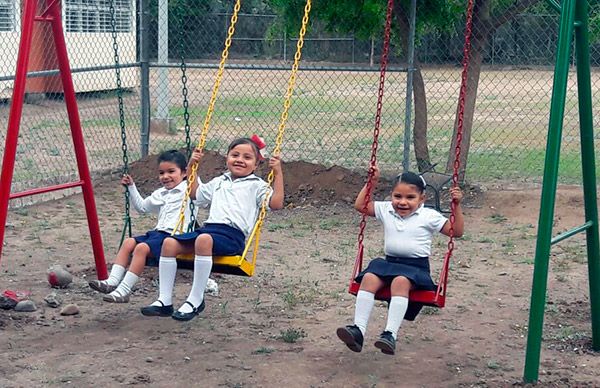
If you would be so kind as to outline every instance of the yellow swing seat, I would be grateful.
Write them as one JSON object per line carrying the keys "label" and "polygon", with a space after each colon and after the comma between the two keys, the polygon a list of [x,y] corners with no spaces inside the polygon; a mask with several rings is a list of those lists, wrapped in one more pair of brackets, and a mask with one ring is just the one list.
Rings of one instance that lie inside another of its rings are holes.
{"label": "yellow swing seat", "polygon": [[[260,231],[262,222],[257,221],[246,243],[245,249],[241,255],[229,256],[213,256],[213,263],[212,272],[226,274],[249,277],[253,276],[255,269],[256,262],[259,245]],[[184,269],[193,269],[194,265],[194,254],[188,254],[186,255],[178,255],[177,258],[178,267]],[[247,257],[249,250],[252,246],[252,257],[250,261]]]}

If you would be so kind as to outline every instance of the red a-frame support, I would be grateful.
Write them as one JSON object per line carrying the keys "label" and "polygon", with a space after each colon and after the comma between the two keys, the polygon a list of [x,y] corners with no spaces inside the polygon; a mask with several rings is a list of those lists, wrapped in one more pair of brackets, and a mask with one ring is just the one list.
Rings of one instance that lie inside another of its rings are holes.
{"label": "red a-frame support", "polygon": [[[62,25],[60,0],[40,0],[42,12],[40,16],[36,16],[37,0],[25,0],[22,15],[22,27],[11,106],[9,116],[7,134],[0,178],[0,257],[1,257],[8,211],[9,200],[22,197],[81,186],[85,205],[98,279],[104,279],[108,278],[92,184],[77,104]],[[13,176],[19,131],[22,114],[27,72],[32,43],[33,27],[33,22],[44,22],[50,24],[62,83],[79,175],[80,180],[75,182],[39,188],[11,194],[11,187]]]}

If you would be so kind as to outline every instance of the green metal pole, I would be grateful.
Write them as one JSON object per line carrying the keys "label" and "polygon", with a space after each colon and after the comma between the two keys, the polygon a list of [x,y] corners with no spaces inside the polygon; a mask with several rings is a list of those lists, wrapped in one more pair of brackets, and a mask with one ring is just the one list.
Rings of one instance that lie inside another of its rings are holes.
{"label": "green metal pole", "polygon": [[578,0],[575,17],[578,23],[575,33],[576,44],[577,76],[580,120],[582,171],[586,221],[592,224],[586,231],[589,282],[592,328],[592,346],[594,350],[600,350],[600,258],[598,217],[595,162],[594,139],[589,50],[588,4],[587,0]]}
{"label": "green metal pole", "polygon": [[564,0],[562,3],[554,78],[545,161],[542,191],[538,227],[538,232],[530,309],[524,377],[525,382],[534,382],[538,380],[539,365],[547,284],[548,269],[558,172],[560,150],[569,66],[570,50],[573,32],[574,14],[576,0]]}

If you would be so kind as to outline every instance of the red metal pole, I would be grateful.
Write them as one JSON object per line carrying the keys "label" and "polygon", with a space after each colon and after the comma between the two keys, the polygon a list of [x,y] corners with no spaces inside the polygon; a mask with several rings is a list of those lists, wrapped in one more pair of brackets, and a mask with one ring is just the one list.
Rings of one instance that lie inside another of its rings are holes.
{"label": "red metal pole", "polygon": [[9,114],[7,133],[2,165],[2,171],[0,177],[0,259],[2,253],[11,187],[13,177],[18,137],[23,105],[26,82],[26,78],[31,46],[33,25],[36,8],[35,0],[26,0],[24,6],[22,20],[22,28],[13,91],[11,106]]}
{"label": "red metal pole", "polygon": [[71,131],[77,163],[80,178],[83,182],[82,191],[85,205],[96,268],[97,275],[100,280],[108,278],[100,230],[92,184],[80,120],[67,51],[63,30],[61,16],[60,2],[53,2],[48,9],[48,14],[51,18],[50,22],[52,29],[58,62]]}

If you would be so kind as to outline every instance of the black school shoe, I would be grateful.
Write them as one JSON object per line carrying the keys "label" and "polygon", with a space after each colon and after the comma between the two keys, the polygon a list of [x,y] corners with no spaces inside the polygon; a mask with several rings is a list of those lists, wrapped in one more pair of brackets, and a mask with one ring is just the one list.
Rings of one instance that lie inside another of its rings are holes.
{"label": "black school shoe", "polygon": [[354,325],[346,325],[348,326],[338,328],[336,331],[337,336],[344,342],[349,349],[355,352],[361,352],[364,340],[363,335],[361,331],[358,326]]}
{"label": "black school shoe", "polygon": [[205,309],[205,301],[203,300],[201,304],[197,307],[194,307],[189,301],[185,301],[184,304],[187,304],[191,306],[193,310],[192,312],[187,313],[176,311],[173,312],[171,316],[173,319],[181,321],[188,321],[192,319],[201,312]]}
{"label": "black school shoe", "polygon": [[164,317],[172,315],[174,310],[173,305],[165,306],[162,301],[158,300],[161,306],[150,305],[141,308],[142,315],[147,316],[159,316]]}
{"label": "black school shoe", "polygon": [[396,341],[390,331],[384,331],[374,345],[376,348],[380,349],[382,353],[390,355],[394,355],[395,351]]}

